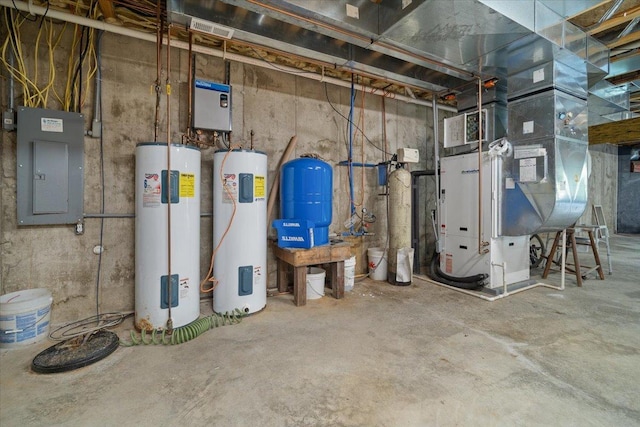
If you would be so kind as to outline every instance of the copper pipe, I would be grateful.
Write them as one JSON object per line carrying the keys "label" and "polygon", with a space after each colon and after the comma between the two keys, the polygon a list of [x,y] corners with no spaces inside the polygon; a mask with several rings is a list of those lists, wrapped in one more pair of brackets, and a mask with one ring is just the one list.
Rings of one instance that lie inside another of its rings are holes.
{"label": "copper pipe", "polygon": [[157,74],[155,83],[156,101],[155,111],[154,130],[154,142],[158,141],[160,106],[160,90],[161,68],[162,39],[163,25],[164,21],[161,19],[160,2],[158,2],[156,13],[157,20],[156,41]]}
{"label": "copper pipe", "polygon": [[168,312],[167,329],[170,333],[173,329],[173,323],[171,310],[172,306],[172,270],[171,265],[172,261],[171,250],[172,246],[171,231],[171,137],[170,124],[171,120],[170,113],[170,97],[171,93],[170,78],[170,73],[171,67],[170,56],[171,24],[167,26],[167,36],[166,65],[167,69],[166,74],[166,118],[167,122],[166,126],[167,132],[167,250],[168,276],[167,285]]}
{"label": "copper pipe", "polygon": [[189,35],[188,44],[188,60],[189,64],[188,69],[188,91],[187,132],[187,136],[189,140],[191,138],[192,124],[192,112],[193,82],[193,59],[192,50],[193,38],[193,34],[190,30]]}
{"label": "copper pipe", "polygon": [[478,254],[482,255],[488,252],[488,249],[484,248],[489,244],[484,240],[483,217],[483,189],[482,180],[483,176],[482,159],[482,149],[483,131],[482,108],[482,98],[483,82],[480,76],[478,76]]}

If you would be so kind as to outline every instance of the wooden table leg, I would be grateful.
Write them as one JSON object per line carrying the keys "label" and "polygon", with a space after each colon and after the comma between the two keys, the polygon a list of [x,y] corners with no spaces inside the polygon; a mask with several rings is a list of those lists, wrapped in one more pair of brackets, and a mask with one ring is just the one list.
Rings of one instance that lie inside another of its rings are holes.
{"label": "wooden table leg", "polygon": [[294,302],[296,306],[301,306],[306,305],[307,296],[306,293],[306,283],[307,269],[306,265],[301,267],[294,267]]}
{"label": "wooden table leg", "polygon": [[601,280],[604,280],[604,275],[598,250],[594,237],[593,232],[592,230],[589,230],[588,233],[592,250],[594,255],[594,257],[596,264],[598,273]]}
{"label": "wooden table leg", "polygon": [[282,293],[287,291],[288,285],[288,264],[282,260],[277,259],[277,281],[278,291]]}
{"label": "wooden table leg", "polygon": [[551,249],[547,256],[547,258],[542,276],[542,278],[547,278],[549,272],[555,256],[558,245],[559,239],[561,235],[562,232],[557,232]]}
{"label": "wooden table leg", "polygon": [[332,290],[333,298],[340,299],[344,297],[344,261],[338,261],[330,264],[330,285]]}
{"label": "wooden table leg", "polygon": [[577,287],[582,287],[582,277],[580,264],[578,256],[577,247],[575,236],[575,232],[569,232],[571,244],[575,270],[577,282]]}

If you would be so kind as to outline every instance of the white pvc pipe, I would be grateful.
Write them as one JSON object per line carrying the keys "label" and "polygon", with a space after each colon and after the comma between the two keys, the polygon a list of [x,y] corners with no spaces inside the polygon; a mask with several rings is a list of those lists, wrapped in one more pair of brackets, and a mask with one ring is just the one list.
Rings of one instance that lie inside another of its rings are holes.
{"label": "white pvc pipe", "polygon": [[511,292],[504,293],[494,296],[490,296],[484,295],[478,292],[455,287],[448,285],[432,280],[425,276],[419,275],[412,276],[426,282],[430,283],[450,289],[456,291],[482,299],[488,301],[495,301],[520,292],[538,287],[543,287],[550,288],[556,290],[564,290],[563,286],[559,287],[544,283],[540,282],[535,283],[518,289]]}
{"label": "white pvc pipe", "polygon": [[[16,8],[27,13],[41,16],[45,15],[50,18],[101,30],[137,39],[157,43],[155,34],[146,33],[76,15],[55,10],[29,4],[22,1],[15,1],[15,6],[11,0],[0,0],[0,5],[9,8]],[[266,61],[232,53],[222,51],[202,46],[194,45],[191,51],[264,68],[274,69],[288,74],[292,74],[314,80],[348,88],[352,87],[351,83],[346,81],[313,73],[300,74],[300,69],[278,64],[277,67]],[[431,102],[412,98],[408,96],[398,94],[394,94],[390,98],[408,103],[420,105],[432,108]],[[173,40],[172,46],[184,50],[188,50],[189,46],[187,42]],[[457,112],[457,108],[438,104],[438,108],[444,111]],[[367,91],[368,87],[356,83],[355,89],[361,91]],[[372,93],[375,95],[384,96],[383,94]],[[163,42],[167,44],[166,37]]]}
{"label": "white pvc pipe", "polygon": [[[562,233],[562,243],[561,266],[561,286],[562,290],[564,290],[565,282],[565,277],[566,273],[565,269],[566,265],[566,229],[564,229]],[[550,260],[548,257],[547,262],[551,262],[551,258]],[[548,256],[552,256],[556,254],[551,254]],[[579,271],[578,274],[580,274]]]}

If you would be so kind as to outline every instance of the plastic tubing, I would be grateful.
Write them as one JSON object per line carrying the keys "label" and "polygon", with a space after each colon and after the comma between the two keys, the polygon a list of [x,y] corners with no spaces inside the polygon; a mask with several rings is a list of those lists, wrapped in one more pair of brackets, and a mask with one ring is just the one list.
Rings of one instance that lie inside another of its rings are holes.
{"label": "plastic tubing", "polygon": [[439,267],[437,262],[439,259],[439,253],[435,252],[431,260],[430,267],[430,277],[434,280],[447,284],[447,285],[464,289],[473,290],[481,288],[484,284],[485,279],[489,276],[485,274],[478,274],[473,276],[463,277],[458,277],[450,276],[442,272]]}

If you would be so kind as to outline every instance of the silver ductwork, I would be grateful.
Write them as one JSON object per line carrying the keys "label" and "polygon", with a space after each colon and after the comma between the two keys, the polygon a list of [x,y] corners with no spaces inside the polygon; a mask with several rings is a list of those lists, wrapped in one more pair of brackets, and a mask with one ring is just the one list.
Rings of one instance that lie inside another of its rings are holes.
{"label": "silver ductwork", "polygon": [[540,38],[513,48],[512,57],[520,59],[513,62],[508,72],[508,138],[513,147],[512,154],[503,161],[503,177],[504,181],[501,226],[503,235],[515,236],[562,229],[572,225],[582,215],[587,204],[587,187],[588,111],[587,107],[588,81],[587,65],[581,57],[586,56],[586,48],[573,47],[577,54],[568,54],[557,45]]}
{"label": "silver ductwork", "polygon": [[586,173],[588,109],[587,98],[593,95],[590,89],[609,72],[609,50],[565,18],[599,4],[601,0],[518,0],[386,0],[382,2],[367,0],[167,0],[168,18],[176,25],[188,25],[193,17],[234,28],[233,38],[319,61],[327,65],[381,77],[441,94],[451,91],[461,95],[460,109],[471,112],[476,93],[464,94],[467,88],[477,86],[477,79],[499,78],[500,82],[495,92],[485,93],[483,105],[490,99],[496,105],[484,109],[495,114],[492,127],[486,131],[499,136],[506,100],[508,121],[508,138],[514,149],[510,157],[503,158],[504,194],[501,228],[504,235],[514,236],[567,227],[578,219],[586,207],[587,197]]}

